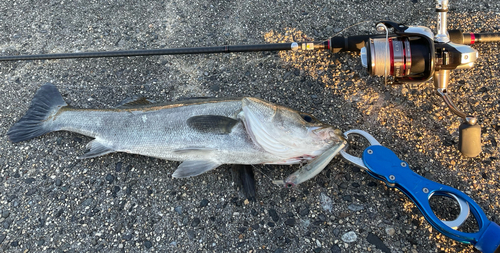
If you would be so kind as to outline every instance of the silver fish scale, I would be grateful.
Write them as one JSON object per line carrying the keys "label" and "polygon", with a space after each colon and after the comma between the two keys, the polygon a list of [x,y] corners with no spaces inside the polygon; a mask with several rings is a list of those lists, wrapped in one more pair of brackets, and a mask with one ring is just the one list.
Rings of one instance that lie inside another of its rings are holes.
{"label": "silver fish scale", "polygon": [[65,130],[79,133],[96,138],[98,142],[111,147],[115,151],[132,153],[175,161],[194,160],[211,160],[223,164],[256,164],[277,161],[281,159],[265,151],[254,144],[248,135],[241,121],[234,126],[231,133],[225,134],[202,133],[189,127],[186,122],[188,118],[200,115],[218,115],[237,119],[237,115],[242,109],[241,99],[222,102],[185,105],[184,106],[154,110],[152,108],[113,110],[72,109],[64,110],[50,122],[52,130]]}

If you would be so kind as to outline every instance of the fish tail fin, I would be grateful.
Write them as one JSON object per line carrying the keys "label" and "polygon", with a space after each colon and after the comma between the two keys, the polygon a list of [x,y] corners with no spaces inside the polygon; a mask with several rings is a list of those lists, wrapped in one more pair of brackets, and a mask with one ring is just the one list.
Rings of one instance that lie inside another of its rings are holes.
{"label": "fish tail fin", "polygon": [[55,130],[45,123],[49,118],[57,113],[59,109],[67,105],[57,88],[53,84],[47,83],[40,88],[36,93],[27,112],[18,122],[13,125],[7,133],[10,140],[15,143],[31,139]]}

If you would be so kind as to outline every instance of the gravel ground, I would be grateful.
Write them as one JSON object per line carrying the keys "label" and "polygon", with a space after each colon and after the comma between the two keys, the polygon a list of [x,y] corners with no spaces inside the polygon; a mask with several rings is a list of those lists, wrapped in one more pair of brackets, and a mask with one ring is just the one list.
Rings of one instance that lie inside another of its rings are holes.
{"label": "gravel ground", "polygon": [[[283,178],[298,168],[285,166],[256,166],[257,202],[247,201],[232,181],[228,165],[191,179],[172,179],[171,174],[179,163],[119,153],[86,160],[77,160],[90,138],[67,132],[52,133],[18,144],[9,143],[6,131],[25,113],[36,90],[44,83],[51,82],[58,86],[66,101],[74,107],[103,108],[115,105],[125,98],[139,94],[160,102],[186,97],[214,96],[219,97],[254,96],[315,115],[319,119],[343,130],[362,129],[369,132],[403,159],[419,174],[466,192],[483,208],[491,220],[500,223],[499,189],[500,94],[497,90],[500,73],[498,44],[474,45],[481,55],[474,69],[453,71],[450,88],[459,108],[478,114],[482,129],[483,153],[477,158],[463,158],[457,150],[459,119],[446,109],[441,99],[434,94],[432,82],[415,85],[385,86],[381,78],[368,76],[356,54],[272,52],[226,54],[11,62],[0,62],[1,90],[0,129],[0,251],[11,252],[150,252],[472,252],[474,248],[446,238],[428,224],[413,203],[400,192],[389,188],[338,157],[318,176],[293,190],[283,189],[273,185],[271,179]],[[361,21],[392,20],[410,25],[435,26],[434,2],[430,0],[376,1],[321,0],[227,1],[188,0],[184,1],[41,1],[12,0],[0,2],[0,55],[159,48],[315,40],[326,39],[345,28]],[[472,32],[500,32],[500,1],[451,1],[449,26]],[[375,34],[373,21],[347,29],[342,35]]]}

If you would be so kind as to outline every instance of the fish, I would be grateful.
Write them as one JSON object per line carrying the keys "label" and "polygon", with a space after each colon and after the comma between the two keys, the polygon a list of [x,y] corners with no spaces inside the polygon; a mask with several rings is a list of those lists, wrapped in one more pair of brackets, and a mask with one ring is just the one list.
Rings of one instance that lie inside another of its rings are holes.
{"label": "fish", "polygon": [[72,107],[66,103],[55,85],[46,82],[37,91],[26,114],[10,128],[7,134],[11,142],[15,143],[29,140],[53,131],[68,131],[95,138],[87,144],[85,153],[79,159],[92,158],[116,152],[122,152],[182,162],[172,174],[173,178],[185,178],[199,175],[212,170],[224,164],[279,164],[283,165],[302,163],[313,159],[344,140],[338,129],[320,122],[310,115],[254,97],[198,99],[164,103],[153,103],[149,100],[141,98],[123,103],[116,107],[88,109]]}

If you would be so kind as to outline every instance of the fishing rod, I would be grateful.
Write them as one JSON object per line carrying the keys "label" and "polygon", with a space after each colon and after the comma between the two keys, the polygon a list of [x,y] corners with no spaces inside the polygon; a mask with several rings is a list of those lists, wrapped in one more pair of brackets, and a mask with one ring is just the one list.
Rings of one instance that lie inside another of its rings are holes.
{"label": "fishing rod", "polygon": [[436,5],[437,19],[437,26],[436,33],[424,26],[408,26],[390,21],[381,21],[376,23],[377,31],[386,33],[373,35],[360,35],[344,37],[333,37],[323,42],[297,42],[268,44],[181,48],[161,49],[90,52],[26,55],[0,56],[0,61],[38,60],[84,58],[121,57],[164,55],[195,54],[270,51],[288,51],[328,50],[333,53],[346,52],[359,52],[362,64],[367,70],[370,75],[383,76],[386,84],[422,83],[433,79],[435,89],[452,113],[463,119],[462,123],[459,127],[459,139],[458,148],[461,153],[468,157],[474,157],[479,155],[481,151],[481,129],[476,116],[468,114],[462,111],[453,103],[448,90],[451,71],[455,69],[461,69],[472,68],[478,57],[478,51],[469,46],[476,43],[500,42],[500,33],[465,33],[459,30],[447,30],[448,0],[438,0]]}

